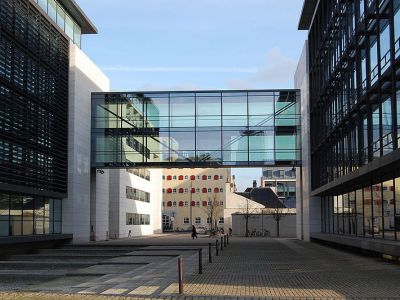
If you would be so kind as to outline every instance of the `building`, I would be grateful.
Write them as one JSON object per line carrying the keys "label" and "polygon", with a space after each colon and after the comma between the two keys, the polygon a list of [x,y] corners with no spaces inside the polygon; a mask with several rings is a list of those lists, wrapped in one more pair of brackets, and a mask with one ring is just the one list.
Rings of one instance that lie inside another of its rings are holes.
{"label": "building", "polygon": [[[125,170],[98,170],[91,168],[91,105],[91,92],[108,92],[110,84],[108,79],[81,49],[81,34],[94,34],[98,31],[74,0],[5,0],[0,2],[0,227],[0,236],[7,236],[11,242],[19,240],[18,236],[34,236],[34,240],[73,238],[75,243],[109,238],[111,231],[120,237],[128,234],[151,233],[160,228],[161,194],[152,187],[161,184],[161,176],[156,169],[151,171],[151,182],[146,184],[142,178]],[[139,199],[132,199],[130,206],[126,201],[118,207],[120,219],[109,213],[116,210],[115,201],[116,189],[126,189],[127,184],[134,189],[140,185],[143,191],[151,194],[150,203],[138,204]],[[126,228],[127,214],[139,214],[139,227],[135,221]],[[146,224],[142,224],[141,214],[145,215]],[[109,185],[116,182],[118,177],[120,186]],[[116,226],[113,222],[124,225]],[[142,210],[151,211],[146,214]]]}
{"label": "building", "polygon": [[249,201],[245,198],[236,194],[235,180],[231,178],[231,174],[230,169],[224,168],[212,168],[206,169],[196,168],[188,169],[163,169],[163,226],[164,230],[188,230],[192,225],[205,227],[209,229],[217,227],[224,228],[225,231],[232,227],[232,214],[236,212],[240,212],[246,209],[247,202],[250,202],[251,209],[265,207],[253,201]]}
{"label": "building", "polygon": [[214,227],[216,223],[218,228],[225,227],[224,209],[226,206],[227,187],[229,190],[230,169],[223,168],[219,169],[164,169],[162,178],[163,180],[162,188],[163,200],[163,224],[165,229],[184,230],[190,229],[190,225],[203,226],[209,228]]}
{"label": "building", "polygon": [[109,188],[110,192],[109,220],[110,224],[110,238],[118,238],[132,236],[148,235],[161,232],[161,201],[162,197],[161,192],[161,178],[162,170],[158,169],[132,169],[120,170],[117,169],[113,170],[109,170],[110,182]]}
{"label": "building", "polygon": [[263,187],[269,187],[277,195],[279,199],[286,207],[291,208],[296,208],[296,173],[289,167],[266,167],[262,169],[262,174],[260,186]]}
{"label": "building", "polygon": [[300,203],[303,221],[303,235],[333,242],[371,249],[388,254],[393,254],[393,248],[400,246],[392,241],[400,241],[400,151],[399,146],[400,126],[400,96],[398,79],[400,52],[400,1],[366,1],[362,0],[346,1],[319,1],[305,0],[299,26],[300,30],[308,30],[308,40],[304,49],[295,78],[297,88],[301,89],[302,116],[303,158],[302,185],[303,191]]}

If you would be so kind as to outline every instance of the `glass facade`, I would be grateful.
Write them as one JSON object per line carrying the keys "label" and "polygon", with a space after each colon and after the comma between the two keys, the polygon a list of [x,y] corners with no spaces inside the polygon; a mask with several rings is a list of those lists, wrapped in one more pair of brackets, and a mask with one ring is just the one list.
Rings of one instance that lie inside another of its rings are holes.
{"label": "glass facade", "polygon": [[74,44],[81,48],[81,28],[65,10],[61,4],[56,0],[34,0],[47,15],[63,30]]}
{"label": "glass facade", "polygon": [[259,91],[150,92],[140,93],[92,93],[92,166],[98,167],[169,166],[252,166],[282,164],[292,166],[300,161],[300,154],[298,133],[299,129],[299,92],[295,90],[275,91]]}
{"label": "glass facade", "polygon": [[400,240],[400,178],[397,174],[397,177],[381,180],[374,184],[369,184],[347,192],[331,195],[323,196],[321,199],[322,203],[321,207],[322,219],[322,232],[331,233],[335,233],[343,235],[351,235],[378,239],[395,240]]}
{"label": "glass facade", "polygon": [[47,234],[57,234],[61,233],[62,214],[61,209],[61,200],[42,197],[10,193],[0,193],[0,236],[40,235]]}
{"label": "glass facade", "polygon": [[[41,191],[49,191],[67,194],[68,111],[68,74],[69,70],[68,41],[51,23],[41,16],[41,12],[28,0],[20,1],[5,0],[0,2],[0,184],[20,186]],[[16,188],[17,192],[25,192]]]}
{"label": "glass facade", "polygon": [[[400,35],[400,0],[386,1],[364,1],[360,0],[344,1],[320,1],[309,33],[310,89],[310,107],[312,166],[312,188],[316,189],[356,170],[373,161],[381,159],[399,148],[399,117],[400,107],[398,98],[400,86],[396,78],[398,70]],[[331,24],[338,24],[334,29]]]}
{"label": "glass facade", "polygon": [[398,158],[400,129],[400,85],[398,79],[400,55],[400,0],[386,1],[382,0],[368,1],[361,0],[343,1],[319,1],[309,32],[310,90],[311,156],[312,168],[311,185],[315,194],[321,196],[322,232],[387,240],[399,240],[400,214],[400,175],[398,171],[400,162]]}

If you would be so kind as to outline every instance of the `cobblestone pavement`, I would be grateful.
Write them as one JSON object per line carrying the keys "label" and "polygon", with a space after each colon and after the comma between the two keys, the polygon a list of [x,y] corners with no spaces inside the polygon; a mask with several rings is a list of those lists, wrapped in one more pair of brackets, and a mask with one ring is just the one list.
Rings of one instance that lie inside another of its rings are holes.
{"label": "cobblestone pavement", "polygon": [[[57,299],[85,300],[96,299],[229,299],[389,299],[400,299],[400,265],[379,259],[365,257],[316,244],[288,239],[256,238],[231,238],[228,247],[221,251],[219,256],[215,257],[215,248],[213,248],[213,261],[210,265],[204,258],[203,274],[185,274],[184,296],[178,296],[178,288],[175,275],[176,269],[171,271],[158,269],[159,273],[168,273],[169,280],[162,282],[156,281],[166,276],[152,276],[145,278],[146,273],[141,274],[133,273],[130,278],[127,273],[111,278],[106,276],[95,281],[110,284],[98,290],[94,289],[90,291],[81,289],[71,292],[48,293],[44,290],[34,293],[0,292],[0,299],[36,299],[40,300]],[[142,276],[141,286],[130,284],[133,276]],[[195,257],[189,255],[187,268],[195,265]],[[125,276],[125,281],[115,282],[114,279],[123,278]],[[203,253],[206,259],[208,253]]]}

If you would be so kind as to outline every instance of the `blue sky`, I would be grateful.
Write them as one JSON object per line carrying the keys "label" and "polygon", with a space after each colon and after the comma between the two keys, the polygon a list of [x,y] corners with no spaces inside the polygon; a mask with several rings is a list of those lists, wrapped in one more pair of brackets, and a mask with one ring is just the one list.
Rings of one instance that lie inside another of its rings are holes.
{"label": "blue sky", "polygon": [[[84,35],[82,42],[82,49],[105,73],[111,79],[111,90],[161,90],[216,89],[279,88],[292,88],[294,73],[307,33],[296,29],[304,0],[113,0],[76,0],[99,30],[99,35]],[[261,176],[261,169],[234,169],[233,173],[237,175],[239,190],[243,189]]]}

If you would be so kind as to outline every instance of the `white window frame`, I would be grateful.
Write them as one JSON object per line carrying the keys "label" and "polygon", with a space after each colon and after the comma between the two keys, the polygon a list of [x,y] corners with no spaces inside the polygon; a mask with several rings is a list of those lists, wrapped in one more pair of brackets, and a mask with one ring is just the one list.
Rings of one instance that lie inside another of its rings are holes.
{"label": "white window frame", "polygon": [[183,222],[183,224],[189,224],[189,217],[184,217]]}

